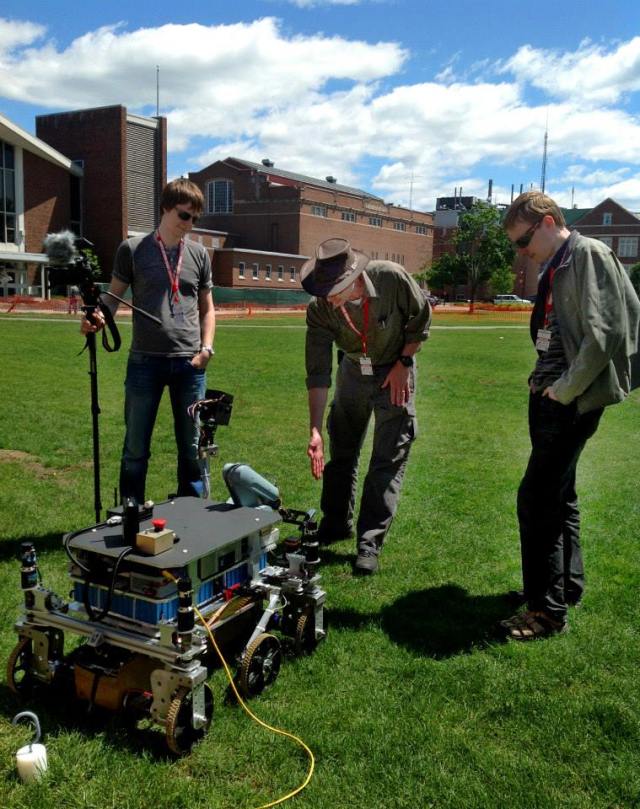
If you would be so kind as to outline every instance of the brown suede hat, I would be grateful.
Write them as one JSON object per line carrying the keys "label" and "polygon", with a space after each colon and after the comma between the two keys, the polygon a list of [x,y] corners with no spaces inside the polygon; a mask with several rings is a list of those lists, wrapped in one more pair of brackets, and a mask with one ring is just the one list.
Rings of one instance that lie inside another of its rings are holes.
{"label": "brown suede hat", "polygon": [[330,238],[317,245],[315,257],[304,263],[301,269],[301,282],[304,289],[314,296],[323,298],[340,292],[346,288],[363,272],[370,260],[365,254],[352,248],[348,240],[340,238]]}

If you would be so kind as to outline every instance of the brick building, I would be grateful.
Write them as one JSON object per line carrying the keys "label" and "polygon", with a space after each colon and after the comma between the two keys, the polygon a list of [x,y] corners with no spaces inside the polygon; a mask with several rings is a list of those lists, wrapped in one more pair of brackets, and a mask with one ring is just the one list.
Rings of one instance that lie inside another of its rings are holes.
{"label": "brick building", "polygon": [[[305,258],[312,255],[318,242],[333,236],[347,238],[353,246],[373,258],[393,260],[404,265],[413,274],[432,262],[432,214],[395,206],[359,189],[341,185],[332,176],[322,180],[278,169],[268,159],[259,164],[230,157],[189,175],[205,194],[205,213],[200,223],[204,227],[228,233],[226,248],[234,252],[220,255],[220,271],[216,282],[239,286],[266,287],[273,283],[273,274],[277,277],[281,265],[288,284],[300,290],[299,269]],[[251,251],[255,256],[248,258],[240,251]]]}
{"label": "brick building", "polygon": [[43,239],[47,233],[72,228],[81,228],[80,192],[83,173],[81,168],[48,144],[26,132],[0,114],[0,296],[27,295],[44,296],[46,256],[42,252]]}
{"label": "brick building", "polygon": [[122,106],[103,107],[36,116],[36,133],[39,138],[67,155],[83,169],[84,179],[81,202],[83,215],[81,234],[92,242],[105,274],[110,273],[116,248],[125,237],[153,230],[159,222],[158,202],[161,190],[166,182],[166,118],[152,118],[131,114]]}

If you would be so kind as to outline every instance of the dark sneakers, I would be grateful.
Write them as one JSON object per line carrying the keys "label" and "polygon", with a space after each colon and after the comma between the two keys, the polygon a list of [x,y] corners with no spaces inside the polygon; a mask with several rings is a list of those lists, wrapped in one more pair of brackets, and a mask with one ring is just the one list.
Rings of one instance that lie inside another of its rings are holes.
{"label": "dark sneakers", "polygon": [[378,570],[378,554],[366,547],[360,547],[354,565],[354,573],[360,575],[372,575]]}

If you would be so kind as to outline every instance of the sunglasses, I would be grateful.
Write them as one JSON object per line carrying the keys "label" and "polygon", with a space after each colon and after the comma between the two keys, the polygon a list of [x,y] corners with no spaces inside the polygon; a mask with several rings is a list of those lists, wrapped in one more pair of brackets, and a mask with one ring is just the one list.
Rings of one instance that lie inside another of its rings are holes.
{"label": "sunglasses", "polygon": [[179,218],[183,221],[187,222],[191,219],[195,227],[199,217],[186,211],[181,210],[177,210],[177,214]]}
{"label": "sunglasses", "polygon": [[539,221],[535,223],[520,237],[512,242],[516,247],[522,249],[526,248],[530,243],[532,239],[535,232],[543,220],[539,220]]}

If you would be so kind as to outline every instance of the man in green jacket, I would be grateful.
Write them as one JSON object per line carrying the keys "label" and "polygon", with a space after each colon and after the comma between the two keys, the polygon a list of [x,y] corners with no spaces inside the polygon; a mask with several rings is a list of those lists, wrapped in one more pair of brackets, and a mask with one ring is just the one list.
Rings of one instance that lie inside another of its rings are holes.
{"label": "man in green jacket", "polygon": [[558,204],[541,192],[533,191],[521,194],[508,209],[503,226],[519,252],[542,266],[537,298],[531,317],[531,337],[539,356],[529,380],[529,427],[532,449],[526,472],[520,485],[517,499],[521,546],[525,609],[502,624],[509,638],[527,640],[565,631],[568,606],[579,604],[584,588],[584,573],[580,545],[580,518],[575,487],[577,462],[588,439],[596,432],[604,407],[622,401],[639,381],[636,376],[640,303],[627,274],[611,249],[601,242],[568,230]]}
{"label": "man in green jacket", "polygon": [[[428,335],[431,314],[428,301],[414,280],[400,265],[387,261],[370,261],[366,255],[352,248],[347,239],[333,238],[319,244],[315,257],[304,264],[301,271],[302,286],[314,296],[307,309],[306,364],[310,423],[310,437],[307,450],[314,478],[323,480],[321,507],[324,515],[319,527],[320,542],[327,543],[352,536],[358,458],[372,412],[375,419],[372,455],[364,485],[357,525],[358,552],[353,572],[370,575],[377,570],[379,553],[397,507],[406,464],[417,429],[415,409],[415,355]],[[325,467],[322,425],[331,379],[334,342],[340,351],[335,390],[327,423],[330,440],[330,460]]]}

